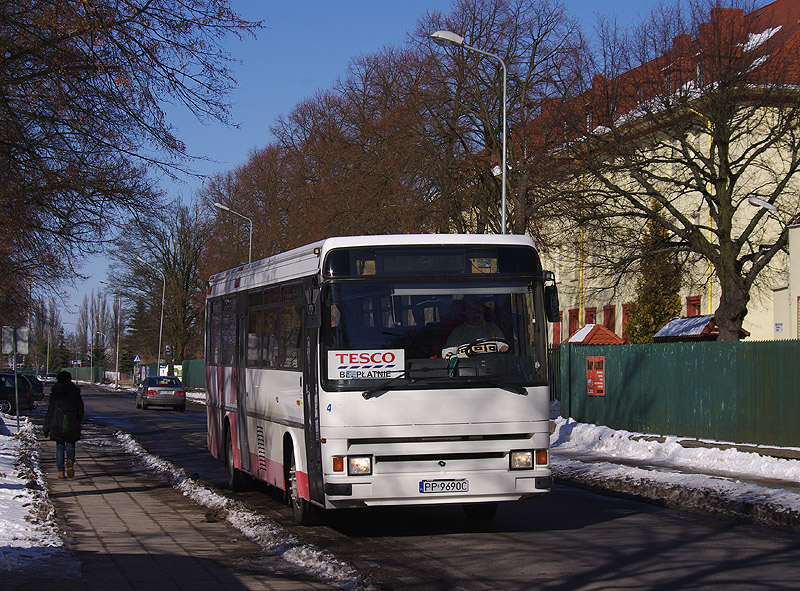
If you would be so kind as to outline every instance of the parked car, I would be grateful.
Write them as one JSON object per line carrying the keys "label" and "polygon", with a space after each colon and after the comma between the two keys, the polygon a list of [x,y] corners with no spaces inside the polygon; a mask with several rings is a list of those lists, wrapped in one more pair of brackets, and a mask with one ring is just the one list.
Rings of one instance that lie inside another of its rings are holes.
{"label": "parked car", "polygon": [[[0,371],[0,412],[7,414],[16,413],[16,401],[14,371]],[[29,382],[24,375],[17,373],[17,390],[20,410],[26,410],[35,408],[34,392]]]}
{"label": "parked car", "polygon": [[57,373],[47,373],[44,377],[44,383],[47,384],[55,384],[57,380]]}
{"label": "parked car", "polygon": [[150,406],[170,406],[179,411],[184,411],[186,404],[186,393],[179,378],[171,376],[151,376],[146,378],[137,390],[136,401],[136,408],[145,409]]}
{"label": "parked car", "polygon": [[29,382],[31,386],[34,393],[34,401],[41,401],[44,397],[44,385],[36,375],[30,374],[24,374],[25,377]]}

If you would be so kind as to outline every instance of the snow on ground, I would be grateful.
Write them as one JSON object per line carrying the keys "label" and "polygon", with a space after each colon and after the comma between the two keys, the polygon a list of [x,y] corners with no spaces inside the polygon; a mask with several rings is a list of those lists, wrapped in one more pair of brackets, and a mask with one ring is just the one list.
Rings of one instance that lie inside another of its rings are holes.
{"label": "snow on ground", "polygon": [[551,467],[555,478],[572,483],[658,501],[667,506],[691,512],[735,519],[791,531],[800,531],[800,460],[778,458],[734,449],[721,449],[722,442],[705,442],[705,447],[683,447],[678,437],[660,437],[656,440],[643,434],[612,430],[606,427],[580,423],[559,417],[555,422],[555,431],[551,438]]}
{"label": "snow on ground", "polygon": [[[554,476],[562,481],[656,499],[668,505],[687,510],[735,518],[737,512],[746,512],[750,521],[787,529],[800,527],[800,460],[785,460],[730,449],[702,448],[684,448],[674,436],[654,441],[637,434],[579,423],[559,417],[555,421],[551,459]],[[39,466],[39,450],[36,438],[37,427],[25,417],[20,417],[20,429],[16,429],[16,417],[0,414],[0,571],[18,571],[31,564],[40,565],[43,557],[67,553],[46,488],[46,481]],[[343,589],[366,589],[357,572],[328,553],[299,542],[295,536],[216,490],[193,479],[186,472],[165,460],[148,452],[126,433],[116,433],[116,439],[103,443],[121,447],[191,499],[219,515],[260,545],[271,556],[278,556],[322,580]],[[204,404],[204,393],[190,393],[189,398]]]}
{"label": "snow on ground", "polygon": [[75,561],[70,558],[64,544],[48,494],[46,480],[39,466],[39,451],[36,435],[36,427],[25,417],[20,417],[18,430],[16,416],[0,414],[0,581],[3,571],[23,572],[28,570],[32,572],[49,564],[60,564],[62,571],[74,569]]}
{"label": "snow on ground", "polygon": [[[47,483],[39,464],[39,449],[36,433],[39,428],[28,417],[20,416],[20,428],[17,432],[15,416],[0,414],[0,581],[3,571],[39,570],[45,564],[58,564],[62,572],[68,564],[67,579],[78,575],[79,568],[76,560],[65,547],[56,519],[54,508],[47,492]],[[214,488],[194,479],[182,469],[168,461],[149,453],[128,434],[117,432],[112,440],[99,435],[83,440],[81,444],[115,446],[129,454],[190,499],[207,508],[218,518],[227,520],[247,537],[261,546],[267,556],[280,558],[309,575],[338,588],[351,590],[366,591],[372,588],[362,580],[358,572],[329,553],[299,541],[296,537],[276,524],[248,509],[244,504],[229,498]],[[205,394],[193,394],[192,399],[205,403]]]}

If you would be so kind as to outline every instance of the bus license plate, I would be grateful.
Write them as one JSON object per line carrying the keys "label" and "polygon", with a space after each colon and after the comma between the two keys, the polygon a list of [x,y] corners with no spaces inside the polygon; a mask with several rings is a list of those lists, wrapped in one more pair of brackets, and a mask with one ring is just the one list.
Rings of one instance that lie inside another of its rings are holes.
{"label": "bus license plate", "polygon": [[420,481],[419,486],[419,493],[464,493],[469,491],[469,483],[467,479],[455,480],[454,478],[449,480],[438,480]]}

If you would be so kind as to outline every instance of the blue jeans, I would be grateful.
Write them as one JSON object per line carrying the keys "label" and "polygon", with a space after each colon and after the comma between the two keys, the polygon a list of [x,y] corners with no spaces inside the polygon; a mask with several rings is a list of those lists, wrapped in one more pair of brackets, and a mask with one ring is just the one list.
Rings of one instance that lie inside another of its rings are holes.
{"label": "blue jeans", "polygon": [[74,464],[75,458],[75,442],[56,441],[57,448],[56,451],[57,470],[61,472],[65,471],[65,452],[66,454],[66,459],[71,460]]}

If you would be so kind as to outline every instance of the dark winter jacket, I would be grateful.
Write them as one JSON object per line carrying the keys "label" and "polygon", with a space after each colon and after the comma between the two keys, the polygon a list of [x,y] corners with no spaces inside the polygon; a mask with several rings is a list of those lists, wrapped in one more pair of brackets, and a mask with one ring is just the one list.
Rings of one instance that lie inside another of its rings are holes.
{"label": "dark winter jacket", "polygon": [[84,405],[80,393],[80,388],[71,381],[71,377],[66,371],[68,377],[64,378],[60,374],[56,384],[52,387],[47,411],[45,416],[43,428],[44,434],[52,440],[74,442],[80,439],[81,431],[80,426],[84,416]]}

